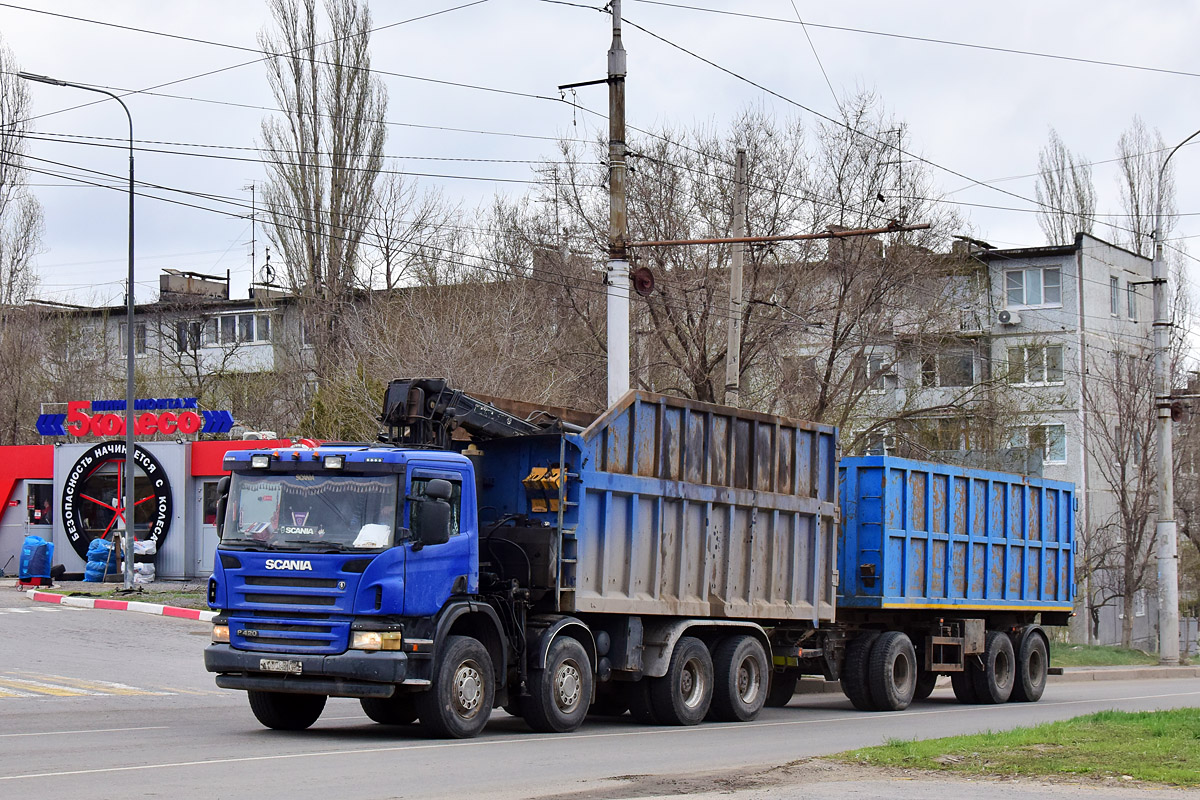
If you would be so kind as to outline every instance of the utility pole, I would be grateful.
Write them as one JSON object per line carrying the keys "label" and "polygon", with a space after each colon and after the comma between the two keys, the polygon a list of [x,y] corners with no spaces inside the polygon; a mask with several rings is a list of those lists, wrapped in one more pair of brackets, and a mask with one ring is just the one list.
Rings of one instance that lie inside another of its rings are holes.
{"label": "utility pole", "polygon": [[1181,147],[1200,133],[1196,131],[1173,149],[1160,165],[1156,187],[1154,238],[1155,245],[1152,272],[1154,316],[1153,327],[1155,358],[1155,405],[1158,460],[1158,518],[1156,526],[1158,580],[1159,642],[1160,665],[1179,665],[1179,614],[1177,529],[1174,513],[1172,402],[1172,380],[1169,361],[1170,322],[1167,305],[1167,269],[1163,258],[1162,201],[1163,181],[1169,161]]}
{"label": "utility pole", "polygon": [[257,278],[256,271],[256,186],[254,182],[251,182],[244,187],[250,190],[252,198],[252,209],[250,217],[251,223],[251,277],[250,281],[252,285]]}
{"label": "utility pole", "polygon": [[[742,308],[744,243],[736,243],[732,245],[731,258],[729,316],[726,364],[725,405],[736,407],[739,402],[740,380],[740,343],[742,332]],[[746,237],[746,150],[740,147],[736,152],[733,227],[732,238],[738,239]]]}
{"label": "utility pole", "polygon": [[609,117],[610,139],[609,148],[610,214],[609,237],[609,258],[606,278],[608,351],[607,394],[608,405],[612,405],[630,389],[630,274],[627,251],[628,232],[626,194],[625,93],[626,56],[621,37],[621,0],[612,0],[613,38],[608,55]]}

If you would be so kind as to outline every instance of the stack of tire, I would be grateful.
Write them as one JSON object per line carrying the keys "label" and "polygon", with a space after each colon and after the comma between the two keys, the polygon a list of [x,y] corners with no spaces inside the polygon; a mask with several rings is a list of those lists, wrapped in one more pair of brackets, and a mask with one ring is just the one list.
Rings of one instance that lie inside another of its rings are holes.
{"label": "stack of tire", "polygon": [[89,544],[87,552],[87,561],[84,574],[84,582],[103,582],[108,575],[120,575],[117,550],[113,542],[99,538],[94,540]]}

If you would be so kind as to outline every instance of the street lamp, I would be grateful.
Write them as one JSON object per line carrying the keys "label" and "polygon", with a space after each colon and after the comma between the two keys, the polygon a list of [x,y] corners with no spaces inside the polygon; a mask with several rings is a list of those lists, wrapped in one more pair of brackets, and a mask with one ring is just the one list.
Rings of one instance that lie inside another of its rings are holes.
{"label": "street lamp", "polygon": [[1200,134],[1199,129],[1174,147],[1161,164],[1157,175],[1152,273],[1154,316],[1153,328],[1154,334],[1156,391],[1155,405],[1158,452],[1158,516],[1156,534],[1158,573],[1159,635],[1160,665],[1178,665],[1180,660],[1179,635],[1177,529],[1174,517],[1173,452],[1171,408],[1172,380],[1169,367],[1169,330],[1171,325],[1167,311],[1166,294],[1167,275],[1163,258],[1162,213],[1163,180],[1168,162],[1182,146]]}
{"label": "street lamp", "polygon": [[129,125],[128,242],[128,265],[126,303],[126,353],[125,434],[126,455],[124,468],[125,476],[125,498],[122,545],[124,550],[124,585],[127,590],[133,587],[134,563],[134,542],[133,519],[135,504],[134,480],[135,476],[134,409],[135,348],[134,307],[134,146],[132,117],[126,104],[114,93],[100,88],[66,81],[46,76],[22,72],[17,76],[23,79],[55,86],[70,87],[103,94],[117,101],[126,113]]}

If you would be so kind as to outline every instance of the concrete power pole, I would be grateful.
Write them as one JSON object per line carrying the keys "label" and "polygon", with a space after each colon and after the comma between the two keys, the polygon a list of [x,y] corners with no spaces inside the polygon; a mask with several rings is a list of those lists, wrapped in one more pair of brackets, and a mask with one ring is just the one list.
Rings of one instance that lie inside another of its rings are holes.
{"label": "concrete power pole", "polygon": [[[742,332],[743,263],[745,244],[737,243],[732,245],[731,258],[729,315],[724,405],[736,407],[739,402],[740,380],[740,343]],[[736,239],[746,237],[746,149],[739,148],[736,152],[734,207],[732,238]]]}
{"label": "concrete power pole", "polygon": [[630,294],[631,284],[627,250],[628,233],[626,195],[625,92],[626,56],[621,37],[621,1],[612,0],[613,35],[611,48],[608,52],[608,69],[610,140],[609,144],[610,196],[609,258],[607,272],[607,324],[608,346],[607,400],[610,407],[630,389]]}

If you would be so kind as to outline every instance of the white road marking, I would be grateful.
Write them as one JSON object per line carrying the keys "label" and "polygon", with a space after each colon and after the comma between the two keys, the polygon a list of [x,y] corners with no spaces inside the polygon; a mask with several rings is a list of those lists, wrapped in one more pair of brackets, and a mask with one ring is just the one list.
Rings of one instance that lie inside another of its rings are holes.
{"label": "white road marking", "polygon": [[[580,740],[658,735],[685,735],[691,733],[743,729],[750,727],[772,727],[828,724],[862,719],[863,712],[834,717],[763,723],[739,723],[639,730],[608,733],[574,734],[569,737],[555,734],[536,736],[518,736],[495,739],[476,739],[382,747],[346,749],[185,761],[0,776],[0,781],[53,777],[146,771],[164,769],[324,757],[460,748],[484,747],[552,741],[576,742]],[[1163,694],[1053,702],[1040,704],[1058,706],[1117,702],[1200,695],[1200,691]],[[873,712],[875,716],[886,714],[891,718],[952,713],[962,707],[953,707],[942,710],[890,712]],[[1004,704],[990,706],[969,706],[971,712],[1002,709]]]}
{"label": "white road marking", "polygon": [[141,726],[139,727],[73,730],[17,733],[10,733],[0,734],[0,738],[39,736],[70,735],[138,731],[167,729],[170,726]]}

